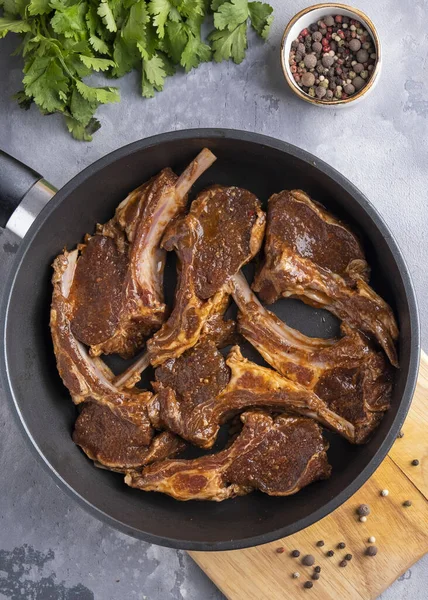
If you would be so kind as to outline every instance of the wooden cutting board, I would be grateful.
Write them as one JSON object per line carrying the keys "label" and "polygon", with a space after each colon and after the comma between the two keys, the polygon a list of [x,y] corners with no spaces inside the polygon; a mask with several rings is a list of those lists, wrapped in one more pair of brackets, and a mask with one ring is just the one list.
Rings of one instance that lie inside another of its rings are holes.
{"label": "wooden cutting board", "polygon": [[[298,600],[312,594],[316,600],[373,600],[428,551],[428,355],[422,353],[418,382],[412,405],[403,429],[404,437],[396,440],[388,456],[364,486],[344,504],[319,522],[296,534],[273,543],[248,549],[223,552],[191,552],[191,556],[226,596],[229,600]],[[312,553],[322,570],[320,578],[310,590],[303,588],[303,583],[311,577],[313,569],[302,565],[301,560],[290,557],[292,549],[300,550],[301,556]],[[372,512],[365,523],[359,522],[355,512],[360,503],[369,503]],[[377,557],[368,557],[364,554],[369,536],[376,536]],[[348,551],[354,556],[345,569],[339,563]],[[331,548],[336,553],[330,559],[324,554]],[[347,549],[337,550],[337,544],[343,540]],[[325,540],[325,545],[322,549],[316,546],[317,540]],[[382,489],[389,489],[388,497],[379,496]],[[406,500],[411,500],[412,506],[406,509],[402,504]],[[411,466],[414,457],[420,460],[420,466]],[[285,552],[280,554],[275,551],[280,546],[285,546]],[[292,572],[300,572],[300,578],[292,579]]]}

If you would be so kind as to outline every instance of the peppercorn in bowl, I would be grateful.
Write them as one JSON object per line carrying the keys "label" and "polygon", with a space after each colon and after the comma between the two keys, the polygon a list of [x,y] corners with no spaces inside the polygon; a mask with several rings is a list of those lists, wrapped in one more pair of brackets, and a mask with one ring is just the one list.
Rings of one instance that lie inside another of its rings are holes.
{"label": "peppercorn in bowl", "polygon": [[301,11],[290,21],[285,30],[281,46],[281,61],[285,79],[294,93],[307,102],[321,106],[345,106],[358,101],[367,96],[374,88],[379,78],[381,67],[381,46],[375,26],[367,16],[359,10],[342,4],[327,3],[311,6]]}

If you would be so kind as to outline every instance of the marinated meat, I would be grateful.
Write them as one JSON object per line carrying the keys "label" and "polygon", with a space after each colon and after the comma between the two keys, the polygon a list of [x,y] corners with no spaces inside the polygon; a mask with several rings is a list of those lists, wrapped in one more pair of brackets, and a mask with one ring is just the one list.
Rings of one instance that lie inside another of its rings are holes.
{"label": "marinated meat", "polygon": [[[237,342],[236,322],[232,320],[224,320],[224,314],[229,304],[229,293],[225,291],[212,308],[210,315],[201,328],[198,344],[210,342],[219,349]],[[145,351],[128,369],[114,379],[114,384],[119,387],[132,387],[141,379],[141,374],[150,364],[150,358],[148,352]],[[174,357],[166,360],[164,364],[172,365],[176,363]]]}
{"label": "marinated meat", "polygon": [[193,202],[189,214],[184,217],[175,220],[167,230],[162,242],[162,247],[169,251],[175,249],[179,262],[179,278],[173,310],[169,318],[147,344],[151,364],[156,367],[168,359],[180,356],[183,352],[195,345],[199,338],[204,325],[211,316],[219,311],[218,307],[224,304],[225,288],[231,277],[245,264],[251,260],[260,248],[264,234],[265,216],[261,209],[259,200],[251,193],[244,189],[216,185],[201,193]]}
{"label": "marinated meat", "polygon": [[230,303],[230,298],[229,289],[224,292],[222,302],[217,302],[210,315],[202,327],[198,343],[208,341],[212,342],[217,348],[222,348],[237,343],[238,335],[235,321],[231,319],[225,319],[225,313]]}
{"label": "marinated meat", "polygon": [[182,403],[187,401],[198,404],[211,399],[221,392],[228,383],[230,378],[230,372],[221,353],[217,349],[213,342],[208,340],[202,342],[176,359],[170,359],[157,368],[155,372],[156,382],[160,383],[162,387],[168,387],[172,388]]}
{"label": "marinated meat", "polygon": [[368,284],[368,267],[361,247],[355,235],[346,227],[332,216],[320,205],[314,202],[301,190],[279,192],[269,199],[264,263],[252,286],[263,302],[271,303],[281,297],[296,297],[313,306],[327,309],[342,320],[377,340],[394,366],[398,366],[395,342],[398,336],[398,329],[391,308]]}
{"label": "marinated meat", "polygon": [[261,412],[246,412],[241,417],[244,423],[243,430],[229,448],[215,454],[191,460],[165,460],[144,468],[141,472],[131,471],[125,476],[125,482],[132,487],[148,491],[163,492],[179,500],[209,500],[220,501],[237,496],[246,494],[256,489],[273,496],[286,496],[295,493],[307,485],[317,480],[328,478],[331,470],[326,453],[328,445],[323,438],[320,427],[310,419],[281,415],[275,418]]}
{"label": "marinated meat", "polygon": [[[94,405],[101,406],[97,414],[104,414],[103,428],[109,421],[115,426],[132,432],[140,448],[144,446],[149,447],[152,442],[154,431],[147,414],[148,403],[153,393],[136,389],[118,390],[112,383],[114,375],[100,358],[89,356],[85,346],[75,338],[71,330],[71,317],[73,313],[73,298],[70,293],[76,268],[78,250],[69,253],[65,252],[54,260],[53,290],[50,325],[58,371],[75,404],[89,403],[92,407],[85,414],[95,413]],[[103,453],[107,458],[108,466],[114,463],[117,467],[125,458],[122,447],[118,447],[118,455],[114,458],[111,450],[97,442],[99,451],[97,459],[101,464]],[[95,446],[89,447],[92,442],[88,441],[89,452],[94,452]]]}
{"label": "marinated meat", "polygon": [[[377,413],[377,406],[362,419],[359,411],[342,406],[340,397],[336,396],[338,387],[333,373],[329,388],[325,381],[319,384],[325,400],[312,390],[300,385],[268,368],[260,366],[243,357],[238,346],[234,346],[229,354],[226,363],[230,370],[230,377],[228,383],[218,395],[200,403],[185,401],[170,387],[158,386],[158,392],[149,402],[149,414],[152,421],[156,426],[170,430],[196,445],[205,448],[212,447],[216,439],[220,426],[236,414],[250,408],[259,408],[288,412],[310,417],[329,427],[353,443],[363,443],[382,416],[382,409]],[[321,385],[326,385],[327,389],[322,389]],[[329,389],[333,390],[329,396]]]}
{"label": "marinated meat", "polygon": [[75,424],[73,436],[73,441],[80,446],[87,456],[94,461],[110,469],[123,471],[145,465],[177,454],[185,449],[186,445],[182,440],[169,432],[163,432],[154,437],[148,447],[147,438],[143,429],[132,422],[117,416],[108,406],[94,402],[85,402]]}
{"label": "marinated meat", "polygon": [[[73,252],[64,252],[54,260],[53,291],[50,323],[58,370],[79,411],[72,439],[97,466],[124,473],[127,485],[144,490],[162,492],[180,500],[222,500],[259,490],[270,495],[286,496],[319,479],[328,478],[331,470],[320,425],[325,425],[353,443],[365,443],[389,407],[392,389],[392,365],[398,366],[395,344],[399,332],[391,309],[369,286],[369,269],[359,240],[349,229],[301,191],[285,191],[270,197],[264,261],[252,286],[266,303],[292,295],[314,306],[325,308],[342,320],[340,339],[310,338],[287,326],[261,304],[239,269],[259,253],[265,230],[265,215],[256,196],[244,189],[214,185],[197,196],[187,215],[183,215],[190,186],[216,159],[210,151],[205,148],[179,178],[168,168],[132,192],[117,208],[114,216]],[[238,307],[238,330],[275,370],[250,362],[235,345],[226,358],[218,350],[237,341],[236,323],[224,319],[232,295]],[[174,306],[168,319],[163,296],[163,274],[166,251],[176,251],[178,275]],[[205,449],[214,446],[221,425],[229,421],[229,440],[221,452],[191,460],[173,458],[186,448],[186,440]],[[153,332],[145,350],[128,369],[116,377],[100,357],[101,353],[118,353],[125,358],[133,356]],[[145,367],[155,366],[154,394],[134,387]]]}
{"label": "marinated meat", "polygon": [[365,435],[369,434],[376,426],[389,406],[392,390],[392,372],[383,352],[374,350],[366,337],[358,331],[342,323],[341,328],[343,336],[339,339],[328,339],[310,338],[289,327],[261,305],[242,274],[238,274],[233,280],[234,288],[233,296],[240,310],[238,319],[240,332],[260,353],[267,362],[283,375],[313,391],[327,404],[328,408],[350,422],[364,427]]}
{"label": "marinated meat", "polygon": [[[149,404],[149,416],[153,424],[158,428],[166,428],[169,424],[168,411],[164,411],[164,407],[171,408],[170,397],[174,403],[179,403],[181,414],[185,413],[190,415],[195,407],[216,397],[228,384],[230,377],[230,370],[227,366],[224,358],[210,339],[203,339],[196,346],[177,358],[169,359],[155,370],[156,381],[152,384],[154,389],[159,393]],[[166,422],[161,418],[165,414]]]}
{"label": "marinated meat", "polygon": [[135,190],[119,205],[113,218],[104,225],[98,225],[94,236],[86,236],[85,244],[79,246],[80,254],[71,291],[74,309],[71,321],[72,332],[77,339],[90,347],[91,355],[118,353],[125,358],[132,356],[143,344],[147,336],[160,327],[166,316],[166,306],[163,299],[163,274],[166,252],[159,247],[162,236],[171,219],[184,210],[187,200],[187,193],[194,182],[215,160],[214,155],[205,148],[178,178],[169,167]]}

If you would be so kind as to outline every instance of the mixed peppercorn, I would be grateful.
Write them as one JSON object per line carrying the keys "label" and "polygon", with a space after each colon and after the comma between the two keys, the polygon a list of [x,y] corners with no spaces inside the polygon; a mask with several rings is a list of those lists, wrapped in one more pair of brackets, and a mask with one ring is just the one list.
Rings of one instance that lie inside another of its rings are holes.
{"label": "mixed peppercorn", "polygon": [[[303,582],[303,588],[310,590],[314,587],[314,581],[318,581],[321,577],[321,566],[315,564],[317,559],[311,554],[304,554],[300,561],[303,568],[303,574],[310,578]],[[375,557],[378,553],[378,548],[374,545],[376,541],[375,536],[371,535],[365,540],[369,545],[365,547],[363,554],[367,557]],[[360,522],[366,522],[372,511],[369,505],[364,503],[357,506],[355,510]],[[348,552],[342,555],[336,563],[339,568],[346,568],[353,559],[353,555]],[[301,552],[297,549],[292,549],[289,554],[292,558],[296,559],[301,556]],[[348,545],[343,541],[338,541],[335,546],[337,550],[344,550]],[[321,539],[313,543],[316,547],[322,549],[325,545],[325,541]],[[332,558],[335,554],[334,550],[330,549],[325,552],[325,557]],[[409,499],[401,503],[406,509],[412,506],[412,502]],[[283,554],[286,550],[285,546],[280,546],[275,549],[278,554]],[[390,493],[387,489],[379,490],[380,495],[385,498]],[[296,571],[291,574],[293,579],[297,579],[301,577],[301,573]],[[421,462],[417,459],[413,459],[410,464],[417,467]],[[399,437],[403,437],[402,433]],[[320,551],[324,554],[324,550]]]}
{"label": "mixed peppercorn", "polygon": [[295,81],[302,90],[310,96],[323,101],[331,101],[348,98],[360,91],[366,86],[372,75],[378,57],[370,34],[361,22],[342,15],[328,16],[304,29],[300,33],[297,39],[292,42],[289,58],[290,69]]}

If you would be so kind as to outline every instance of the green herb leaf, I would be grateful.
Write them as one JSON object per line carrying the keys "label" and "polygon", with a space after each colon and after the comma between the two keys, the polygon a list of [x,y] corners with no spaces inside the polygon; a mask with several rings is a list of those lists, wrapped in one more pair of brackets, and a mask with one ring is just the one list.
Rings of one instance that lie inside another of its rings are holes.
{"label": "green herb leaf", "polygon": [[33,97],[35,102],[42,108],[49,112],[60,111],[64,109],[66,103],[68,88],[68,79],[64,74],[62,69],[55,58],[47,57],[36,57],[25,69],[25,76],[23,80],[25,91],[27,95]]}
{"label": "green herb leaf", "polygon": [[220,62],[232,58],[234,62],[238,64],[241,63],[245,56],[245,51],[247,47],[247,33],[246,35],[247,26],[245,22],[237,27],[234,31],[214,31],[210,34],[210,38],[214,52],[213,57],[216,62]]}
{"label": "green herb leaf", "polygon": [[[153,22],[156,28],[157,33],[162,40],[165,33],[165,25],[168,18],[171,12],[174,7],[169,0],[150,0],[148,7],[149,12],[153,17]],[[173,14],[173,20],[177,21]]]}
{"label": "green herb leaf", "polygon": [[117,27],[115,19],[112,11],[107,0],[101,0],[101,1],[97,10],[98,15],[100,16],[108,31],[113,32],[117,32]]}
{"label": "green herb leaf", "polygon": [[89,76],[91,73],[91,68],[87,67],[80,59],[79,54],[71,52],[68,55],[63,57],[64,62],[70,73],[79,78],[83,78]]}
{"label": "green herb leaf", "polygon": [[188,41],[188,27],[182,22],[176,22],[168,21],[166,25],[166,37],[165,35],[166,50],[168,54],[175,63],[180,63],[180,59]]}
{"label": "green herb leaf", "polygon": [[20,15],[23,19],[25,16],[25,10],[28,0],[2,0],[0,3],[3,7],[5,16],[10,17],[16,16]]}
{"label": "green herb leaf", "polygon": [[151,83],[156,90],[160,91],[163,87],[164,81],[167,75],[165,70],[164,65],[163,59],[159,56],[153,56],[151,59],[143,61],[143,71],[147,81]]}
{"label": "green herb leaf", "polygon": [[105,71],[112,67],[116,66],[112,60],[100,58],[96,58],[91,56],[86,56],[82,54],[79,54],[79,57],[85,66],[92,69],[97,72],[101,71]]}
{"label": "green herb leaf", "polygon": [[88,125],[96,110],[99,104],[99,103],[95,101],[91,101],[83,97],[76,87],[73,87],[70,103],[70,111],[73,118],[78,121],[84,126]]}
{"label": "green herb leaf", "polygon": [[234,31],[237,27],[239,25],[246,21],[249,15],[248,0],[230,0],[232,1],[223,3],[214,14],[214,24],[217,29],[222,30],[227,29],[230,31]]}
{"label": "green herb leaf", "polygon": [[30,15],[40,15],[49,13],[51,10],[50,4],[50,0],[30,0],[28,7],[28,11]]}
{"label": "green herb leaf", "polygon": [[228,0],[212,0],[210,7],[213,12],[217,11],[219,7],[227,1]]}
{"label": "green herb leaf", "polygon": [[183,16],[187,18],[197,15],[204,16],[205,14],[205,0],[181,0],[177,6],[176,6],[179,13]]}
{"label": "green herb leaf", "polygon": [[180,64],[184,67],[187,72],[196,67],[202,62],[210,61],[211,55],[211,48],[202,42],[200,38],[192,33],[189,36],[188,41],[182,53]]}
{"label": "green herb leaf", "polygon": [[22,20],[12,20],[8,18],[2,17],[0,20],[0,38],[5,37],[8,32],[12,32],[17,33],[27,32],[31,30],[31,26],[30,23]]}
{"label": "green herb leaf", "polygon": [[92,136],[96,131],[100,129],[101,125],[98,119],[92,118],[86,126],[77,120],[72,117],[66,115],[65,119],[68,130],[76,140],[83,141],[92,141]]}
{"label": "green herb leaf", "polygon": [[76,81],[76,88],[85,99],[91,102],[97,102],[102,104],[119,102],[120,98],[119,92],[117,88],[111,87],[95,88],[87,85],[80,81]]}
{"label": "green herb leaf", "polygon": [[273,10],[271,6],[265,3],[257,1],[248,3],[249,13],[251,21],[252,26],[255,30],[263,39],[267,39],[272,21],[273,21]]}
{"label": "green herb leaf", "polygon": [[110,50],[108,44],[104,41],[98,37],[94,35],[93,35],[89,37],[89,41],[91,45],[95,51],[101,54],[110,54]]}
{"label": "green herb leaf", "polygon": [[122,37],[129,43],[140,43],[145,44],[145,36],[146,26],[150,19],[145,0],[138,0],[130,9],[129,14],[125,24],[122,30]]}
{"label": "green herb leaf", "polygon": [[123,38],[117,34],[114,44],[113,58],[116,65],[111,72],[114,77],[121,77],[138,66],[141,60],[141,55],[136,46],[129,46]]}
{"label": "green herb leaf", "polygon": [[[101,124],[93,117],[99,105],[119,101],[119,91],[113,87],[91,87],[82,80],[96,72],[104,72],[107,77],[120,77],[133,69],[141,69],[143,97],[151,97],[163,88],[166,77],[173,74],[178,65],[187,72],[204,62],[212,59],[216,61],[231,59],[238,63],[243,60],[247,44],[247,25],[249,18],[253,28],[262,38],[266,38],[272,18],[272,8],[261,1],[235,0],[0,0],[0,38],[11,32],[21,35],[21,43],[13,54],[23,56],[25,61],[23,83],[25,88],[14,97],[23,108],[28,108],[34,100],[42,114],[58,112],[64,115],[68,129],[77,140],[89,140]],[[206,42],[203,34],[206,20],[213,13],[215,29]]]}
{"label": "green herb leaf", "polygon": [[17,92],[13,97],[18,103],[20,107],[21,108],[25,110],[29,110],[32,103],[33,103],[33,99],[32,98],[27,96],[23,90]]}
{"label": "green herb leaf", "polygon": [[55,9],[55,13],[51,20],[52,29],[57,33],[62,34],[67,38],[82,39],[82,34],[85,30],[85,15],[87,7],[86,2],[82,2],[71,6],[66,6],[59,0],[54,0],[51,4]]}

